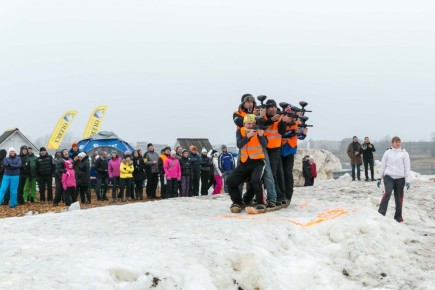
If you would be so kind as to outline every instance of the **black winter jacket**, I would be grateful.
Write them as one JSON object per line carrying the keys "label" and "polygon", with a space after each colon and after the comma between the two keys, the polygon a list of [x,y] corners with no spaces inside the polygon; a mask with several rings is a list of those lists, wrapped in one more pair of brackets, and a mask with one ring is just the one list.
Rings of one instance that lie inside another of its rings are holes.
{"label": "black winter jacket", "polygon": [[211,160],[207,155],[201,154],[201,171],[210,171],[212,165],[212,161]]}
{"label": "black winter jacket", "polygon": [[374,154],[372,153],[376,151],[374,145],[371,143],[363,143],[361,147],[362,149],[363,159],[366,160],[370,160],[374,159],[373,155]]}
{"label": "black winter jacket", "polygon": [[49,177],[53,175],[55,167],[54,168],[54,163],[53,158],[51,155],[47,154],[44,156],[40,155],[36,161],[36,169],[37,177]]}
{"label": "black winter jacket", "polygon": [[301,163],[303,163],[302,169],[303,175],[303,177],[310,177],[311,173],[311,167],[309,161],[310,160],[305,160]]}
{"label": "black winter jacket", "polygon": [[95,161],[96,178],[108,178],[108,162],[109,162],[107,158],[103,159],[102,156]]}
{"label": "black winter jacket", "polygon": [[200,171],[201,163],[201,158],[199,154],[198,153],[194,154],[191,151],[188,156],[191,163],[192,169],[193,171],[198,172]]}
{"label": "black winter jacket", "polygon": [[90,163],[88,155],[81,160],[82,161],[77,160],[76,162],[75,171],[77,186],[89,186],[90,182]]}
{"label": "black winter jacket", "polygon": [[133,164],[134,168],[133,175],[133,179],[136,181],[143,181],[146,179],[145,164],[145,163],[142,157],[138,156],[140,157],[135,158],[134,156],[133,160]]}
{"label": "black winter jacket", "polygon": [[188,157],[183,157],[180,159],[181,175],[184,176],[191,176],[192,173],[191,172],[192,170],[191,163]]}

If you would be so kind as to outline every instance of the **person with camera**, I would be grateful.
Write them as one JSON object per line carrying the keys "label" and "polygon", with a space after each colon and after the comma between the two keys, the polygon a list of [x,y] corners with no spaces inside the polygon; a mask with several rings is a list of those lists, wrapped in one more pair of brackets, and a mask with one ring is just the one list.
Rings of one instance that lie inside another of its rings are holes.
{"label": "person with camera", "polygon": [[374,176],[374,161],[373,152],[375,152],[376,151],[374,145],[370,142],[369,137],[364,137],[364,142],[361,146],[362,150],[364,167],[365,173],[365,181],[369,181],[368,170],[369,165],[370,167],[371,177],[371,181],[375,181]]}
{"label": "person with camera", "polygon": [[355,181],[355,168],[356,170],[356,175],[358,180],[360,180],[360,168],[362,164],[362,160],[361,155],[362,150],[361,145],[358,140],[357,136],[353,136],[352,141],[348,146],[347,153],[350,159],[352,171],[352,181]]}
{"label": "person with camera", "polygon": [[393,191],[394,191],[395,205],[396,206],[394,218],[397,222],[403,222],[402,211],[404,192],[405,186],[408,191],[410,187],[411,176],[410,159],[408,152],[404,149],[401,148],[401,139],[396,136],[392,138],[392,147],[385,152],[382,158],[382,163],[380,171],[380,178],[377,182],[377,186],[379,189],[383,179],[384,183],[384,187],[385,189],[378,212],[385,216],[388,206],[389,200]]}

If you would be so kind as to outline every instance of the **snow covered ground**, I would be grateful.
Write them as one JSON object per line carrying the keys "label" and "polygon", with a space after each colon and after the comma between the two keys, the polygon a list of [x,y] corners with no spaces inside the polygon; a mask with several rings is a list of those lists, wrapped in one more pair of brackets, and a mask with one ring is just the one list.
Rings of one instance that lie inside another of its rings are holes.
{"label": "snow covered ground", "polygon": [[185,198],[72,211],[56,214],[52,213],[0,220],[0,289],[242,289],[435,289],[435,222],[434,217],[435,183],[425,177],[414,181],[404,200],[404,223],[400,224],[393,219],[394,203],[392,199],[386,218],[376,212],[382,193],[373,182],[351,182],[347,175],[338,180],[317,181],[314,187],[296,188],[292,205],[287,209],[261,215],[233,214],[229,211],[230,201],[228,196]]}

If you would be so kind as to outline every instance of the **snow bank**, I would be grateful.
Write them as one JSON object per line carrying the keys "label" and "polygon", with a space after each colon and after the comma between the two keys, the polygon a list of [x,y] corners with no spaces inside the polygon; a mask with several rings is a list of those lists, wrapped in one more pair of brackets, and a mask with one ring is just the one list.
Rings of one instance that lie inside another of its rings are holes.
{"label": "snow bank", "polygon": [[185,198],[67,212],[5,219],[0,221],[0,259],[2,263],[0,274],[0,289],[247,289],[430,289],[435,283],[433,251],[435,230],[433,215],[434,195],[433,182],[416,181],[413,188],[405,198],[404,223],[400,224],[393,220],[393,200],[385,218],[377,213],[377,205],[382,193],[372,182],[352,182],[345,180],[316,181],[315,186],[296,188],[292,204],[288,209],[261,215],[233,214],[229,211],[230,201],[228,196]]}

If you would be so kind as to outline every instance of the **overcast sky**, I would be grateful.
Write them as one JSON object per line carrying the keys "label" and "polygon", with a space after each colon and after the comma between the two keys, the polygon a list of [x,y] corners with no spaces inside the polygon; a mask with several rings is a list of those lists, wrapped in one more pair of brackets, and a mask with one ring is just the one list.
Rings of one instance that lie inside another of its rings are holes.
{"label": "overcast sky", "polygon": [[2,104],[1,131],[16,126],[32,140],[51,133],[58,120],[65,111],[73,109],[79,112],[69,130],[73,136],[81,137],[90,114],[98,105],[107,105],[108,109],[101,129],[115,132],[129,142],[144,141],[173,144],[177,137],[208,137],[213,144],[235,142],[235,130],[231,115],[237,108],[243,93],[264,94],[273,99],[296,104],[301,100],[307,101],[312,112],[309,122],[315,126],[309,133],[313,140],[340,140],[354,136],[380,139],[387,135],[399,135],[404,140],[429,140],[435,129],[434,109],[435,105],[435,3],[431,1],[261,1],[254,0],[222,1],[163,0],[157,1],[60,1],[56,0],[34,1],[14,1],[0,1],[0,92]]}

